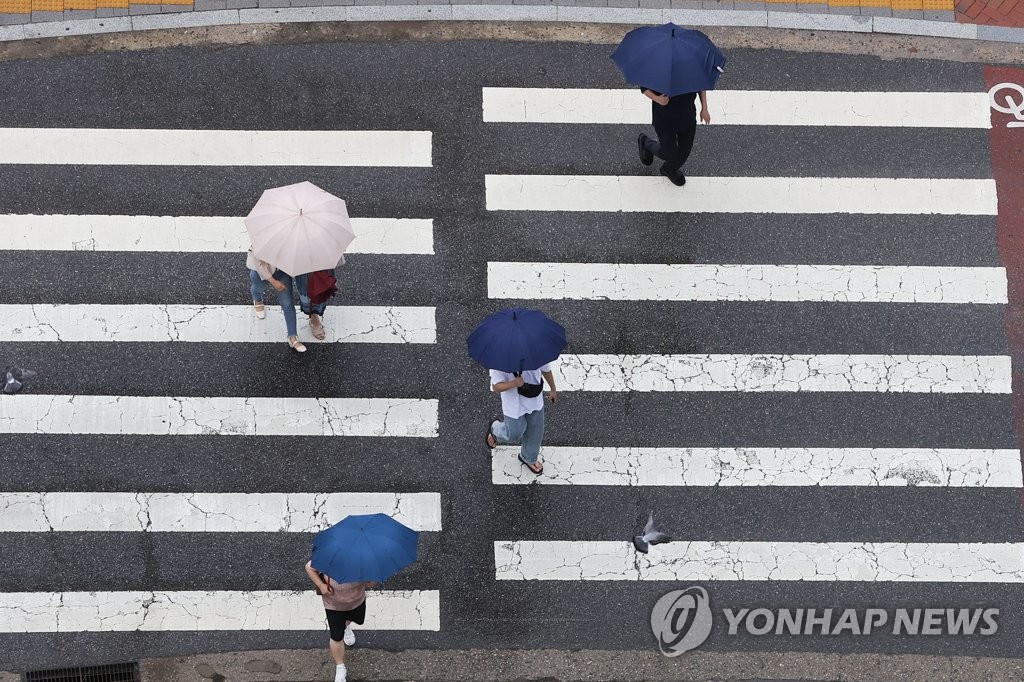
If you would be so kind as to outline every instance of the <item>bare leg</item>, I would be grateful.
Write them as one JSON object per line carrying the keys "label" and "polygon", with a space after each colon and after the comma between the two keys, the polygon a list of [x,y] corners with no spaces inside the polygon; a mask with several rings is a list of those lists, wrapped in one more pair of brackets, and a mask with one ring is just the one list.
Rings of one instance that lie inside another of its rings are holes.
{"label": "bare leg", "polygon": [[338,641],[330,640],[329,648],[336,664],[344,664],[345,646],[343,641]]}

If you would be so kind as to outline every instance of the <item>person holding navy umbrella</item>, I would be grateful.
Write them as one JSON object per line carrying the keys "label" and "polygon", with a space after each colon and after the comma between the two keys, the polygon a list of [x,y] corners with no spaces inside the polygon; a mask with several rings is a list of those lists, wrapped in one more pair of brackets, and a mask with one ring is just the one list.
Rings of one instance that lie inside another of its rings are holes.
{"label": "person holding navy umbrella", "polygon": [[347,669],[344,660],[346,646],[355,644],[355,635],[349,626],[353,623],[360,625],[364,623],[366,612],[366,590],[380,584],[417,560],[418,533],[386,515],[379,514],[351,515],[317,535],[314,540],[311,560],[305,564],[305,572],[322,598],[330,634],[329,648],[336,665],[335,682],[347,682]]}
{"label": "person holding navy umbrella", "polygon": [[469,355],[489,370],[491,390],[501,395],[503,420],[488,421],[485,439],[486,446],[492,450],[499,444],[521,444],[519,459],[533,474],[539,475],[544,471],[540,453],[544,430],[544,383],[548,386],[550,402],[555,403],[558,397],[552,365],[567,344],[564,328],[537,310],[510,308],[495,313],[481,322],[467,340]]}
{"label": "person holding navy umbrella", "polygon": [[707,104],[706,91],[714,88],[727,60],[706,35],[699,31],[689,30],[669,23],[661,26],[642,27],[629,32],[611,56],[628,82],[640,86],[642,93],[652,101],[652,122],[657,138],[657,143],[642,132],[637,139],[640,162],[650,166],[656,156],[664,161],[659,171],[679,187],[687,182],[682,168],[691,153],[697,126],[695,100],[699,97],[701,104],[700,119],[709,124],[711,119]]}

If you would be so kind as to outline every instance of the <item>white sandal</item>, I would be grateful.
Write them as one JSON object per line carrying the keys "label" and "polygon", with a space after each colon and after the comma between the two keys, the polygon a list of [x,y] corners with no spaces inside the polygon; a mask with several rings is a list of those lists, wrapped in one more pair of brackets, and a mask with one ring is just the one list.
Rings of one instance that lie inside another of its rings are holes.
{"label": "white sandal", "polygon": [[265,304],[261,301],[254,301],[253,305],[256,317],[259,319],[265,319],[266,315],[265,308]]}
{"label": "white sandal", "polygon": [[300,342],[297,337],[288,337],[288,344],[295,352],[302,353],[306,352],[306,346]]}

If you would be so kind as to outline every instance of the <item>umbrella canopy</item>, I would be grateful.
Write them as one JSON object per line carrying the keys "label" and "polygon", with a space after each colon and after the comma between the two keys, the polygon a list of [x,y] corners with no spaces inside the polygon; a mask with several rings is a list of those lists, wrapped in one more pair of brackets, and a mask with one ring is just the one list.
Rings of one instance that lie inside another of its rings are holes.
{"label": "umbrella canopy", "polygon": [[369,515],[350,515],[335,525],[319,533],[314,539],[311,563],[319,571],[325,573],[336,582],[383,582],[417,559],[418,533],[386,515],[378,513]]}
{"label": "umbrella canopy", "polygon": [[355,237],[344,201],[308,182],[265,190],[244,222],[252,243],[254,255],[293,276],[334,268],[345,250]]}
{"label": "umbrella canopy", "polygon": [[668,96],[714,89],[727,59],[704,33],[668,23],[663,25],[641,27],[628,32],[611,57],[629,83],[656,91]]}
{"label": "umbrella canopy", "polygon": [[567,345],[565,329],[540,311],[520,308],[509,308],[497,312],[484,319],[467,339],[468,355],[486,368],[509,372],[517,372],[536,369],[558,358]]}

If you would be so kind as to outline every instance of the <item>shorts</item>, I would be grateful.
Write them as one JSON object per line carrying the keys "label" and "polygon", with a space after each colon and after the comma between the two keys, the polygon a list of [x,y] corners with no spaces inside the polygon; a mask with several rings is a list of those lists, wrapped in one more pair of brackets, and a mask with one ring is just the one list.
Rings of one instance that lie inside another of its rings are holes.
{"label": "shorts", "polygon": [[347,622],[353,622],[361,625],[364,623],[366,610],[366,600],[353,609],[344,611],[325,609],[330,632],[330,639],[334,641],[341,641],[343,640]]}

